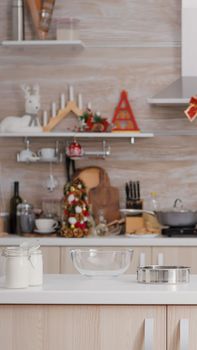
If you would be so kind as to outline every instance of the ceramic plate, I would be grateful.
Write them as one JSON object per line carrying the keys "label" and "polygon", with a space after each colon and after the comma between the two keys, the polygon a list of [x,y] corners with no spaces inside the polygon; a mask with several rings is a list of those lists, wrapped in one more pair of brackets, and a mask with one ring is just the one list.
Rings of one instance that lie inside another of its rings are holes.
{"label": "ceramic plate", "polygon": [[159,234],[140,234],[142,235],[138,234],[126,234],[126,237],[133,238],[152,238],[162,236]]}
{"label": "ceramic plate", "polygon": [[54,229],[46,232],[47,231],[40,231],[35,229],[34,231],[35,233],[44,234],[50,234],[55,232]]}

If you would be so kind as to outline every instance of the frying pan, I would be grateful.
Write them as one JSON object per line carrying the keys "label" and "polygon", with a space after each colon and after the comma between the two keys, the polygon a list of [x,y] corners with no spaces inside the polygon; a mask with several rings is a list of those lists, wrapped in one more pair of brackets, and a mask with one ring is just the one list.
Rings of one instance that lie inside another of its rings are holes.
{"label": "frying pan", "polygon": [[181,199],[176,199],[174,203],[174,205],[172,209],[159,210],[151,211],[146,210],[130,209],[123,209],[120,211],[126,214],[128,214],[127,213],[132,215],[133,214],[147,213],[153,215],[155,215],[159,222],[162,226],[181,227],[192,227],[196,225],[197,223],[197,210],[189,210],[183,209],[183,205],[179,208],[177,208],[177,202],[182,203]]}

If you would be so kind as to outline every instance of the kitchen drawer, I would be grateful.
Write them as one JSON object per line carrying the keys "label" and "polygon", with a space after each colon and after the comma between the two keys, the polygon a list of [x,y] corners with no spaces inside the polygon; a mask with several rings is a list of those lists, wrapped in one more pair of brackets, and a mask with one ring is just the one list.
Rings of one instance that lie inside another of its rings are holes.
{"label": "kitchen drawer", "polygon": [[0,329],[1,349],[6,350],[112,350],[166,350],[166,310],[165,306],[161,306],[99,305],[0,305]]}
{"label": "kitchen drawer", "polygon": [[196,274],[197,272],[197,247],[153,247],[152,250],[152,263],[154,264],[167,265],[182,265],[191,267],[191,273]]}
{"label": "kitchen drawer", "polygon": [[[127,273],[134,274],[136,273],[136,270],[140,263],[140,260],[143,260],[145,264],[150,264],[151,262],[151,248],[147,247],[132,247],[133,250],[134,248],[134,253],[132,261],[128,270]],[[63,273],[67,273],[69,274],[74,273],[78,273],[74,267],[70,256],[70,251],[71,247],[63,247],[65,248],[61,248],[61,255],[60,272]],[[118,249],[118,247],[98,247],[99,249],[104,250],[109,250]],[[84,249],[81,247],[74,247],[80,249],[80,248]],[[96,247],[91,247],[94,248]]]}

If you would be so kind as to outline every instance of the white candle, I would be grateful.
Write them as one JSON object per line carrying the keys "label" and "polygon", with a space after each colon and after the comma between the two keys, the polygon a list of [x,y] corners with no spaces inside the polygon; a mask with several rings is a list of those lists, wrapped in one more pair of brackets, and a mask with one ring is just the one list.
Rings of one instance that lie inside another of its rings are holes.
{"label": "white candle", "polygon": [[71,84],[69,87],[69,99],[70,101],[74,101],[74,88]]}
{"label": "white candle", "polygon": [[46,126],[48,123],[48,112],[45,110],[44,109],[43,116],[43,126]]}
{"label": "white candle", "polygon": [[81,111],[83,108],[83,103],[82,98],[82,94],[78,94],[78,107]]}
{"label": "white candle", "polygon": [[65,95],[62,93],[60,97],[60,108],[63,109],[64,109],[65,105]]}
{"label": "white candle", "polygon": [[90,111],[91,109],[92,105],[91,107],[91,102],[88,102],[87,107]]}
{"label": "white candle", "polygon": [[52,117],[55,117],[56,115],[56,103],[54,102],[52,102]]}

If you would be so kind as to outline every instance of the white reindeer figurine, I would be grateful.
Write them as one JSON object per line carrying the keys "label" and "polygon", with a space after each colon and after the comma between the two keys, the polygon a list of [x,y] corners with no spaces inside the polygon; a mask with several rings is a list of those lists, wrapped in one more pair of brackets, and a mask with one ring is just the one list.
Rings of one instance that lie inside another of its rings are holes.
{"label": "white reindeer figurine", "polygon": [[25,115],[21,117],[17,117],[11,116],[5,118],[0,124],[0,132],[40,132],[42,131],[42,127],[41,127],[38,119],[37,114],[40,109],[40,100],[39,85],[37,84],[32,87],[32,88],[28,85],[24,84],[21,87],[25,94]]}

